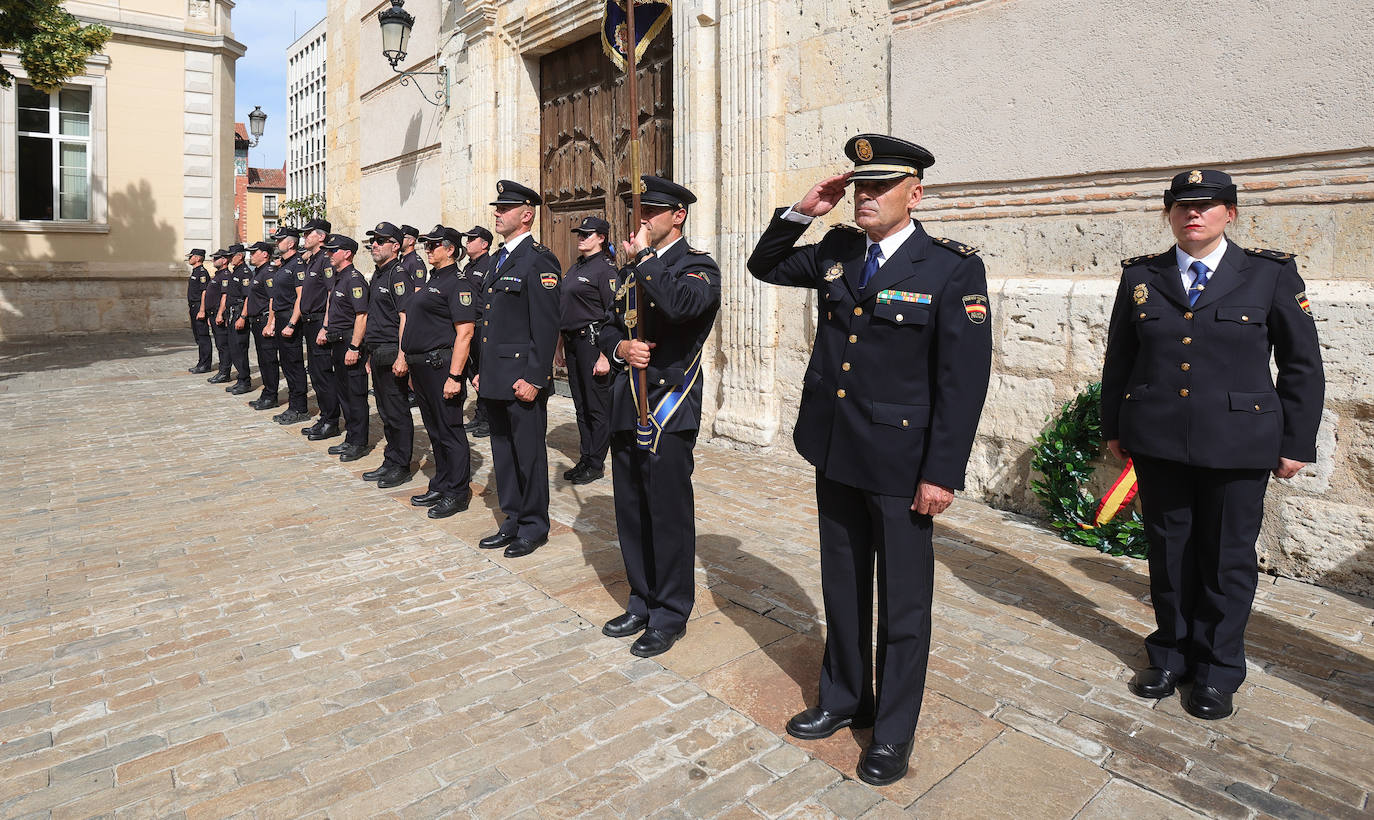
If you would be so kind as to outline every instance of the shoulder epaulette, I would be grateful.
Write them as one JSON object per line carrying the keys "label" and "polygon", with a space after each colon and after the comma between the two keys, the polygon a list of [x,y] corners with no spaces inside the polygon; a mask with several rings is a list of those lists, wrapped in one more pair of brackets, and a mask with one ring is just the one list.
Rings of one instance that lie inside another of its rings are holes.
{"label": "shoulder epaulette", "polygon": [[709,252],[705,250],[689,247],[688,246],[687,253],[697,255],[709,255]]}
{"label": "shoulder epaulette", "polygon": [[934,243],[965,257],[972,256],[978,252],[977,248],[945,238],[935,237],[930,237]]}
{"label": "shoulder epaulette", "polygon": [[1148,260],[1151,260],[1170,252],[1169,251],[1159,253],[1142,255],[1122,260],[1120,265],[1124,268],[1129,267]]}
{"label": "shoulder epaulette", "polygon": [[1295,254],[1269,249],[1260,249],[1244,248],[1245,252],[1250,255],[1271,259],[1278,261],[1287,261],[1295,258]]}
{"label": "shoulder epaulette", "polygon": [[841,230],[857,234],[861,234],[865,233],[864,230],[855,225],[848,223],[838,223],[830,227]]}

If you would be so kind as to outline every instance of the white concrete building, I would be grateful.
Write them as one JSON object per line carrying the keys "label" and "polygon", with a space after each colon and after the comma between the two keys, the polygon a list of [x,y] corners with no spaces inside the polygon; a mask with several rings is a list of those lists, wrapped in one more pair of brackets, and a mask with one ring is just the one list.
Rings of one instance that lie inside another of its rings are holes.
{"label": "white concrete building", "polygon": [[299,199],[315,194],[324,194],[326,190],[326,19],[321,19],[287,49],[287,152],[286,171],[287,199]]}

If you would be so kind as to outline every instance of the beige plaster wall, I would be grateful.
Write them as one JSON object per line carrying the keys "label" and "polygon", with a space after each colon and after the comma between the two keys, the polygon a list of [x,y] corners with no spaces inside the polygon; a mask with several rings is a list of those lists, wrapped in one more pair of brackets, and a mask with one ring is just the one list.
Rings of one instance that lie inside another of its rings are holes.
{"label": "beige plaster wall", "polygon": [[[360,116],[361,112],[358,68],[361,57],[359,42],[361,32],[359,22],[365,6],[357,0],[330,0],[326,17],[328,34],[326,43],[327,65],[326,78],[328,123],[326,175],[327,179],[327,215],[336,232],[357,236],[360,229],[361,175]],[[378,48],[376,60],[382,59]]]}

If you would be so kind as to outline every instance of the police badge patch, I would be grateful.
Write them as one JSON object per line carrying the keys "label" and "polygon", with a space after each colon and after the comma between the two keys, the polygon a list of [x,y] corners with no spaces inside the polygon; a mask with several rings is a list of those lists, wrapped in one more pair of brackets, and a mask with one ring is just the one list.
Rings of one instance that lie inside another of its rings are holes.
{"label": "police badge patch", "polygon": [[1304,291],[1295,295],[1295,299],[1302,310],[1309,316],[1313,316],[1309,301]]}
{"label": "police badge patch", "polygon": [[1133,300],[1136,305],[1142,305],[1148,300],[1149,296],[1147,284],[1141,283],[1135,286],[1133,292]]}
{"label": "police badge patch", "polygon": [[463,292],[459,294],[460,304],[465,307],[472,305],[472,294],[467,292]]}
{"label": "police badge patch", "polygon": [[354,299],[361,299],[363,296],[364,289],[360,287],[354,287],[351,292]]}
{"label": "police badge patch", "polygon": [[546,289],[552,289],[558,284],[559,278],[558,274],[554,273],[544,273],[540,275],[540,284]]}
{"label": "police badge patch", "polygon": [[980,294],[970,294],[962,297],[963,304],[969,321],[975,324],[981,324],[986,321],[988,313],[987,297]]}
{"label": "police badge patch", "polygon": [[870,161],[873,157],[873,151],[870,142],[866,139],[859,139],[855,145],[855,150],[856,154],[860,160],[865,162]]}
{"label": "police badge patch", "polygon": [[405,284],[401,282],[398,282],[393,285],[393,290],[395,294],[399,296],[404,295],[405,291]]}
{"label": "police badge patch", "polygon": [[1203,176],[1200,170],[1192,170],[1187,179],[1188,183],[1193,184],[1201,183]]}
{"label": "police badge patch", "polygon": [[305,271],[297,271],[297,277],[299,281],[303,281],[305,278]]}

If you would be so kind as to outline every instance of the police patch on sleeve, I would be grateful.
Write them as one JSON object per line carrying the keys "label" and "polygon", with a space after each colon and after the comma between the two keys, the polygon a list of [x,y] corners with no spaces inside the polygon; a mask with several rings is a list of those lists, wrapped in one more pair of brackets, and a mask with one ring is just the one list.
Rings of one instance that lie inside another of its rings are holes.
{"label": "police patch on sleeve", "polygon": [[303,281],[305,278],[305,271],[297,271],[297,277],[299,281]]}
{"label": "police patch on sleeve", "polygon": [[546,289],[552,289],[558,284],[559,276],[555,273],[544,273],[540,275],[540,284]]}
{"label": "police patch on sleeve", "polygon": [[1295,298],[1300,308],[1309,316],[1313,316],[1309,300],[1304,292],[1300,292],[1295,295]]}
{"label": "police patch on sleeve", "polygon": [[266,281],[266,286],[269,288],[273,287],[273,280],[269,279],[267,280]]}
{"label": "police patch on sleeve", "polygon": [[460,304],[465,307],[472,305],[472,294],[468,292],[463,292],[459,294]]}
{"label": "police patch on sleeve", "polygon": [[417,269],[412,272],[413,277],[417,279],[422,279],[425,273],[421,270]]}
{"label": "police patch on sleeve", "polygon": [[393,285],[393,290],[396,295],[404,295],[405,291],[405,284],[402,282],[398,282]]}
{"label": "police patch on sleeve", "polygon": [[351,292],[354,299],[361,299],[363,296],[364,289],[360,287],[354,287]]}
{"label": "police patch on sleeve", "polygon": [[975,324],[981,324],[986,321],[988,313],[988,301],[986,296],[979,294],[970,294],[962,297],[965,311],[969,321]]}

